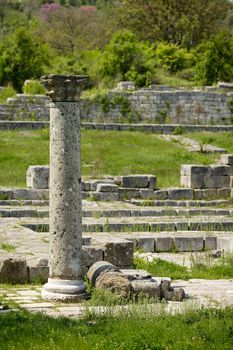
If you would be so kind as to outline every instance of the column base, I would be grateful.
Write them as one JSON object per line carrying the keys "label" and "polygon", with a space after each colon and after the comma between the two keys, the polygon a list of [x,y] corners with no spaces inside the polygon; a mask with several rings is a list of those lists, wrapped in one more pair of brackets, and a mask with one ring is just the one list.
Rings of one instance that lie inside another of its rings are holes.
{"label": "column base", "polygon": [[53,279],[49,278],[48,281],[43,287],[41,294],[42,299],[51,301],[70,302],[74,301],[78,301],[82,299],[86,299],[87,296],[86,291],[86,286],[83,281],[84,280],[65,280]]}

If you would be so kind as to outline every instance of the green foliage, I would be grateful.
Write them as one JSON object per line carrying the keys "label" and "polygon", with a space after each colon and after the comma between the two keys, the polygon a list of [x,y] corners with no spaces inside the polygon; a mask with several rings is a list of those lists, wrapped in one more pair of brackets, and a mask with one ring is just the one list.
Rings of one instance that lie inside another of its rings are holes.
{"label": "green foliage", "polygon": [[40,83],[38,80],[30,80],[25,84],[23,86],[23,93],[28,94],[34,95],[37,94],[45,94],[46,90]]}
{"label": "green foliage", "polygon": [[16,93],[16,92],[12,86],[9,85],[1,89],[0,90],[0,103],[6,103],[7,99],[7,98],[11,97],[15,97]]}
{"label": "green foliage", "polygon": [[219,81],[231,81],[233,78],[233,38],[229,31],[224,31],[219,33],[208,41],[201,44],[198,49],[197,70],[197,77],[201,84],[210,85]]}
{"label": "green foliage", "polygon": [[0,84],[11,82],[16,90],[21,91],[23,83],[26,79],[37,78],[41,76],[44,72],[46,67],[49,63],[49,51],[47,45],[43,43],[31,33],[22,28],[17,30],[5,40],[1,47],[0,60]]}
{"label": "green foliage", "polygon": [[133,80],[137,86],[145,86],[152,72],[152,68],[149,62],[151,52],[150,48],[146,43],[140,42],[137,38],[131,31],[124,30],[114,34],[109,44],[105,48],[103,55],[101,73],[103,77],[110,77],[117,80]]}
{"label": "green foliage", "polygon": [[193,59],[192,54],[185,49],[183,48],[179,48],[176,44],[160,42],[155,51],[156,55],[156,60],[157,64],[163,68],[171,73],[176,73],[176,72],[189,67],[194,64],[193,63]]}

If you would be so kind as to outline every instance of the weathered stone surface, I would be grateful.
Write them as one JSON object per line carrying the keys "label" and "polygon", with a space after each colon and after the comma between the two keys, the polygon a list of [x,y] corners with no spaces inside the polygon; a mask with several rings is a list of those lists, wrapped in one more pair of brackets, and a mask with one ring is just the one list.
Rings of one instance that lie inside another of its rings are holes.
{"label": "weathered stone surface", "polygon": [[149,180],[147,175],[130,175],[128,176],[122,176],[121,185],[122,187],[131,188],[145,188],[149,186]]}
{"label": "weathered stone surface", "polygon": [[43,86],[49,91],[45,94],[48,96],[55,102],[77,102],[79,101],[82,89],[86,87],[87,85],[88,76],[70,75],[57,75],[53,74],[49,75],[41,76],[40,81]]}
{"label": "weathered stone surface", "polygon": [[92,245],[88,246],[82,246],[82,265],[86,267],[89,267],[98,261],[103,261],[104,257],[104,253],[103,248],[97,246],[93,246]]}
{"label": "weathered stone surface", "polygon": [[131,292],[131,284],[127,277],[121,272],[119,271],[107,270],[109,271],[102,272],[98,277],[96,280],[95,284],[95,288],[106,289],[118,295],[123,298],[130,298]]}
{"label": "weathered stone surface", "polygon": [[135,199],[140,198],[140,194],[139,189],[129,188],[122,188],[120,187],[118,191],[119,195],[119,199],[122,200],[128,199],[135,198]]}
{"label": "weathered stone surface", "polygon": [[217,237],[213,236],[207,236],[205,237],[204,248],[206,250],[215,250],[217,247]]}
{"label": "weathered stone surface", "polygon": [[137,248],[143,251],[144,252],[154,252],[155,248],[155,238],[153,237],[146,237],[141,236],[137,237],[137,244],[136,248]]}
{"label": "weathered stone surface", "polygon": [[183,289],[181,288],[171,288],[168,290],[164,291],[163,295],[166,300],[175,301],[183,301],[185,297],[185,293]]}
{"label": "weathered stone surface", "polygon": [[174,200],[189,199],[193,199],[193,189],[191,188],[182,189],[178,188],[170,188],[168,189],[169,199]]}
{"label": "weathered stone surface", "polygon": [[116,192],[91,192],[89,193],[91,197],[92,198],[97,201],[118,201],[119,199],[119,194]]}
{"label": "weathered stone surface", "polygon": [[48,280],[49,274],[49,267],[47,266],[28,266],[28,278],[30,283],[44,283]]}
{"label": "weathered stone surface", "polygon": [[155,194],[153,193],[155,193],[153,189],[140,189],[139,192],[140,198],[143,199],[153,199],[155,198]]}
{"label": "weathered stone surface", "polygon": [[138,269],[120,269],[120,270],[130,281],[135,280],[146,280],[151,279],[152,276],[146,270]]}
{"label": "weathered stone surface", "polygon": [[158,237],[156,238],[155,247],[155,251],[158,252],[168,252],[174,249],[174,242],[172,238],[170,237]]}
{"label": "weathered stone surface", "polygon": [[114,184],[98,183],[96,187],[96,191],[99,192],[117,192],[118,190],[118,186]]}
{"label": "weathered stone surface", "polygon": [[87,273],[87,276],[91,284],[92,285],[94,286],[97,279],[100,275],[100,274],[110,270],[117,271],[119,271],[119,269],[108,261],[97,261],[99,262],[95,262],[89,269]]}
{"label": "weathered stone surface", "polygon": [[174,237],[175,250],[178,251],[186,252],[191,251],[202,251],[204,246],[204,242],[203,237],[188,237],[181,236],[183,237]]}
{"label": "weathered stone surface", "polygon": [[204,184],[205,188],[217,188],[217,189],[221,188],[230,187],[230,176],[204,176]]}
{"label": "weathered stone surface", "polygon": [[222,156],[221,154],[220,160],[220,164],[224,165],[228,165],[233,166],[233,154],[223,154]]}
{"label": "weathered stone surface", "polygon": [[0,283],[23,283],[21,284],[27,283],[28,276],[27,275],[27,267],[26,260],[14,258],[2,258],[0,261]]}
{"label": "weathered stone surface", "polygon": [[156,297],[161,298],[162,294],[161,289],[161,284],[156,281],[152,279],[148,280],[134,280],[131,282],[132,288],[132,292],[137,296],[139,296],[141,294],[145,295],[151,298],[152,297]]}
{"label": "weathered stone surface", "polygon": [[[231,189],[229,188],[220,188],[222,189],[218,189],[218,198],[229,198],[231,193]],[[231,186],[231,178],[230,180],[230,188]]]}
{"label": "weathered stone surface", "polygon": [[204,186],[204,175],[197,175],[194,174],[190,175],[181,175],[180,179],[180,183],[182,187],[196,189],[202,189]]}
{"label": "weathered stone surface", "polygon": [[103,184],[109,185],[107,184],[113,184],[114,186],[114,180],[110,179],[99,179],[97,180],[90,180],[89,182],[90,186],[90,190],[93,191],[97,191],[97,186],[100,184],[104,185]]}
{"label": "weathered stone surface", "polygon": [[27,187],[37,189],[48,189],[49,187],[49,166],[30,166],[27,171],[26,179],[27,185]]}
{"label": "weathered stone surface", "polygon": [[93,244],[97,244],[104,248],[104,260],[105,260],[111,263],[119,268],[130,268],[132,267],[133,259],[133,242],[128,240],[124,239],[110,237],[108,238],[98,238],[92,239]]}
{"label": "weathered stone surface", "polygon": [[181,176],[199,175],[211,175],[211,168],[210,166],[200,165],[184,164],[182,165],[181,166],[181,172],[180,170]]}
{"label": "weathered stone surface", "polygon": [[164,200],[169,198],[168,191],[166,190],[156,190],[154,193],[155,199],[158,200]]}
{"label": "weathered stone surface", "polygon": [[149,188],[153,190],[155,190],[157,187],[157,177],[153,175],[150,175],[149,178]]}
{"label": "weathered stone surface", "polygon": [[212,176],[229,176],[233,175],[233,167],[228,165],[211,165]]}

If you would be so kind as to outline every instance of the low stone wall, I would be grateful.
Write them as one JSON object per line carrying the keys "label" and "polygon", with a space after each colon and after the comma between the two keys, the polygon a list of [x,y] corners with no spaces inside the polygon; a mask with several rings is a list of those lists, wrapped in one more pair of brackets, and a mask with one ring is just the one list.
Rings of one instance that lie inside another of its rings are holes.
{"label": "low stone wall", "polygon": [[220,164],[207,166],[201,165],[181,165],[181,186],[186,188],[201,189],[223,189],[223,188],[227,190],[232,188],[233,178],[233,155],[223,154],[225,155],[221,155]]}
{"label": "low stone wall", "polygon": [[[213,91],[199,90],[173,90],[167,87],[155,86],[135,91],[131,89],[124,90],[120,89],[111,91],[107,94],[103,96],[98,96],[93,99],[82,99],[80,104],[82,120],[87,122],[126,123],[139,123],[173,124],[216,125],[218,124],[229,125],[233,124],[233,92],[223,92],[220,90]],[[49,120],[49,98],[42,95],[31,95],[19,94],[14,98],[9,98],[6,105],[0,105],[0,120]]]}

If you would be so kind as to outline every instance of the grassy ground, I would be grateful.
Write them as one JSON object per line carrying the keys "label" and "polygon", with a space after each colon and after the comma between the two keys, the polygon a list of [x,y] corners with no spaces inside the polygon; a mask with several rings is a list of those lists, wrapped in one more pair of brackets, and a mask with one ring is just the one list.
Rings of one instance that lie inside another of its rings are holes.
{"label": "grassy ground", "polygon": [[186,280],[195,278],[202,279],[224,279],[233,278],[233,255],[229,254],[222,257],[217,261],[214,259],[209,257],[208,252],[200,258],[195,252],[191,253],[191,269],[174,263],[159,259],[156,259],[152,262],[145,262],[145,260],[138,258],[139,257],[134,258],[134,268],[139,269],[145,269],[154,276],[168,276],[174,279],[182,279]]}
{"label": "grassy ground", "polygon": [[[179,173],[180,165],[185,163],[204,164],[209,164],[219,157],[215,155],[207,155],[196,153],[190,153],[181,146],[161,140],[156,135],[139,132],[96,131],[88,130],[82,130],[82,174],[95,177],[108,174],[113,175],[122,174],[145,173],[157,175],[159,187],[179,186]],[[0,186],[25,187],[25,179],[26,171],[29,165],[44,165],[49,163],[49,131],[46,129],[35,131],[0,131]]]}
{"label": "grassy ground", "polygon": [[210,132],[207,132],[203,133],[194,133],[187,135],[187,136],[199,141],[204,144],[210,144],[218,146],[226,149],[228,152],[233,153],[233,137],[232,132],[224,132],[218,133]]}
{"label": "grassy ground", "polygon": [[214,310],[188,311],[180,315],[167,315],[163,313],[153,316],[149,313],[128,313],[126,312],[114,317],[110,315],[99,317],[94,315],[90,315],[81,320],[62,319],[52,319],[40,314],[30,314],[26,312],[22,312],[12,313],[0,316],[0,329],[1,349],[8,350],[36,350],[40,349],[73,350],[110,350],[114,349],[119,350],[170,350],[185,350],[189,349],[202,350],[206,349],[210,350],[223,349],[228,350],[232,349],[233,339],[233,308],[227,308],[223,310]]}

